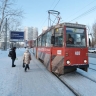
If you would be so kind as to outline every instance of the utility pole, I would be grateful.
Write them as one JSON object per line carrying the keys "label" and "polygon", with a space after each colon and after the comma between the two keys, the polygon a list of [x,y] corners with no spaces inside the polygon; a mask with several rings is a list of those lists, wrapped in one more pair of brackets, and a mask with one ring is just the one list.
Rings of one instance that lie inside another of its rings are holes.
{"label": "utility pole", "polygon": [[6,17],[5,28],[5,39],[4,50],[7,50],[7,19]]}
{"label": "utility pole", "polygon": [[89,46],[92,47],[93,47],[93,37],[91,32],[90,34],[87,34],[91,36],[91,41],[89,37]]}

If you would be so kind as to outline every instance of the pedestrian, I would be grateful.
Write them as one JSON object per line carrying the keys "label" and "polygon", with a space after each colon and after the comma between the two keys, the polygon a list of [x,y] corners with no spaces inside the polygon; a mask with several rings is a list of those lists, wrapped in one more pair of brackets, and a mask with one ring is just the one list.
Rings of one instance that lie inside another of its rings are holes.
{"label": "pedestrian", "polygon": [[30,69],[29,66],[31,58],[31,55],[28,49],[26,49],[26,51],[24,53],[23,58],[23,62],[25,65],[25,73],[27,70],[27,68]]}
{"label": "pedestrian", "polygon": [[14,65],[14,63],[16,59],[16,47],[13,47],[11,53],[12,65],[12,67],[15,67],[17,65]]}

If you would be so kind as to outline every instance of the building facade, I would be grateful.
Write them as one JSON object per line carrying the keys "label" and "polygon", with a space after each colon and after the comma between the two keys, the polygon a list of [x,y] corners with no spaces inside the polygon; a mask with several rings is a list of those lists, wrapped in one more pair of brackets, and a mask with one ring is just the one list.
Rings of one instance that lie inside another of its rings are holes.
{"label": "building facade", "polygon": [[38,28],[34,27],[33,30],[33,40],[35,40],[38,36]]}
{"label": "building facade", "polygon": [[30,27],[25,27],[24,32],[25,30],[25,34],[24,39],[28,41],[36,39],[38,35],[38,28]]}
{"label": "building facade", "polygon": [[46,26],[42,28],[42,33],[43,33],[49,28]]}

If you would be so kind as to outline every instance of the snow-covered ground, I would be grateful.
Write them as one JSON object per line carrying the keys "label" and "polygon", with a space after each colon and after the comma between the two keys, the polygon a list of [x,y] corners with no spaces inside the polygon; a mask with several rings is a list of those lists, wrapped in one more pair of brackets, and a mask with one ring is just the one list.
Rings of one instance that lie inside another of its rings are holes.
{"label": "snow-covered ground", "polygon": [[15,61],[16,67],[11,67],[11,63],[12,63],[10,58],[8,56],[8,50],[6,51],[0,51],[0,96],[74,96],[74,95],[66,86],[62,84],[62,82],[57,79],[54,75],[47,70],[46,69],[44,65],[40,62],[32,55],[32,59],[30,65],[30,70],[29,70],[26,72],[24,72],[24,68],[22,66],[22,57],[25,50],[24,48],[20,49],[16,49],[17,57],[18,59]]}
{"label": "snow-covered ground", "polygon": [[[96,71],[91,69],[88,69],[88,72],[83,71],[79,69],[76,70],[78,71],[70,73],[60,76],[61,79],[68,84],[80,94],[82,95],[80,96],[96,96]],[[96,58],[89,58],[89,68],[92,67],[94,68],[92,69],[96,69],[96,65],[92,65],[91,63],[96,64]],[[94,81],[89,80],[91,79]],[[79,73],[81,74],[78,74]],[[83,77],[84,76],[86,77]],[[87,77],[89,78],[86,78]]]}
{"label": "snow-covered ground", "polygon": [[93,63],[96,64],[96,58],[91,58],[90,56],[89,61],[89,63]]}
{"label": "snow-covered ground", "polygon": [[[32,55],[32,59],[30,65],[30,70],[29,70],[26,72],[24,72],[24,68],[22,66],[22,57],[25,50],[24,48],[20,49],[16,49],[17,57],[18,59],[15,61],[16,67],[11,67],[12,63],[11,65],[12,62],[10,58],[11,57],[8,57],[9,50],[5,51],[1,51],[0,49],[0,96],[74,96],[74,94],[60,81],[51,73],[47,70],[46,69],[44,65],[40,62]],[[96,83],[91,81],[88,79],[81,76],[76,73],[71,73],[73,74],[69,74],[62,76],[61,75],[61,79],[63,79],[70,85],[79,92],[83,96],[96,96]],[[96,82],[96,71],[88,69],[90,70],[88,72],[84,72],[84,71],[78,69],[77,72],[79,72],[79,73],[95,80]],[[96,60],[95,58],[89,58],[89,62],[95,64]],[[89,67],[90,67],[94,66],[90,64]],[[95,67],[94,68],[96,67],[94,64]]]}

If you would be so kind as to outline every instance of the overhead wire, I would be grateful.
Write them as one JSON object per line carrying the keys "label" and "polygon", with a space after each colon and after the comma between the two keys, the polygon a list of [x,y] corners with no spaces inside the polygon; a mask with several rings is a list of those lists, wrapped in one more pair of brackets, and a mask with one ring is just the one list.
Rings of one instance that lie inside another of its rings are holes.
{"label": "overhead wire", "polygon": [[53,10],[54,10],[56,6],[57,6],[60,1],[61,0],[58,0],[58,1],[54,7]]}
{"label": "overhead wire", "polygon": [[[95,1],[96,1],[96,0],[94,0],[88,4],[76,12],[71,15],[72,18],[73,15],[79,12],[83,9],[90,5],[91,4]],[[69,17],[65,19],[65,20],[69,18],[71,18]],[[64,21],[63,19],[61,22]]]}
{"label": "overhead wire", "polygon": [[[53,8],[53,10],[54,10],[60,1],[61,0],[58,0],[58,1]],[[48,18],[46,18],[41,27],[44,25]],[[54,0],[54,1],[55,1],[56,0]],[[54,2],[53,1],[53,3],[54,3]],[[53,5],[53,4],[52,3],[52,5]]]}
{"label": "overhead wire", "polygon": [[[93,7],[80,15],[73,19],[68,22],[74,21],[74,20],[83,16],[95,10],[96,8],[96,6]],[[93,1],[89,3],[89,4],[82,8],[83,9],[95,1],[96,0],[93,0]],[[61,0],[58,0],[58,1],[55,5],[53,9],[55,9],[55,8],[58,4],[60,1]],[[47,19],[46,17],[46,19],[43,23],[42,26],[43,26]],[[54,2],[53,1],[53,3],[54,3]]]}
{"label": "overhead wire", "polygon": [[68,22],[74,21],[74,20],[79,18],[95,10],[96,8],[96,6],[93,7],[82,14],[75,18]]}
{"label": "overhead wire", "polygon": [[[47,19],[47,17],[42,24],[41,28],[43,26]],[[54,0],[52,4],[51,3],[51,7],[55,2],[55,0]],[[45,17],[45,16],[44,15],[44,17]]]}

